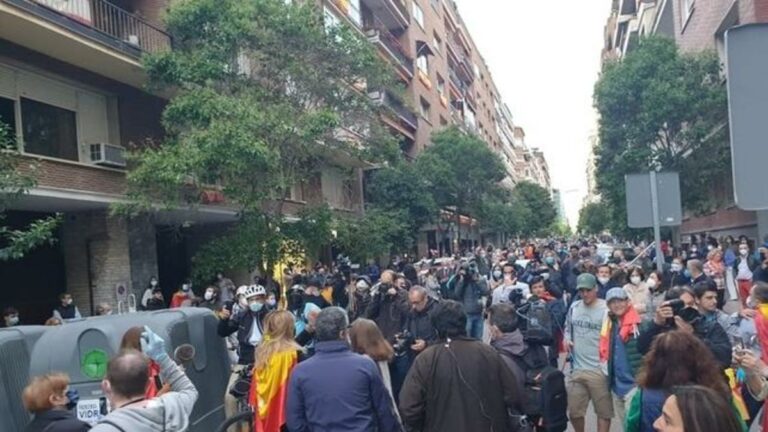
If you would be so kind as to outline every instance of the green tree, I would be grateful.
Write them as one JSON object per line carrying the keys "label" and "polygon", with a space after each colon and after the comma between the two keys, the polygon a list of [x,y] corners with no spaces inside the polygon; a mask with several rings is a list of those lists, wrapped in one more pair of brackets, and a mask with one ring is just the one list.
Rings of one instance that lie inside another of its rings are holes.
{"label": "green tree", "polygon": [[226,234],[226,239],[210,244],[196,260],[196,266],[205,267],[203,261],[224,260],[214,256],[225,255],[230,258],[220,264],[267,270],[296,243],[309,247],[305,234],[310,232],[326,239],[331,229],[317,230],[319,210],[302,214],[298,222],[287,223],[283,214],[284,199],[293,185],[309,183],[326,166],[333,166],[340,156],[358,158],[380,153],[397,145],[379,123],[379,109],[368,96],[368,90],[390,85],[392,70],[382,61],[370,43],[346,25],[324,26],[322,14],[314,2],[286,2],[282,0],[189,0],[173,3],[167,15],[167,27],[175,42],[173,51],[148,56],[144,61],[152,87],[167,91],[173,95],[163,114],[164,141],[150,144],[133,155],[133,168],[128,176],[129,194],[134,203],[123,211],[146,210],[157,202],[169,207],[199,204],[199,189],[218,184],[230,204],[238,207],[241,221]]}
{"label": "green tree", "polygon": [[727,99],[719,62],[715,53],[707,52],[690,55],[681,54],[673,40],[661,37],[648,37],[640,40],[638,46],[621,60],[607,63],[595,87],[594,104],[599,113],[599,145],[595,148],[597,176],[597,188],[609,209],[610,227],[614,233],[627,233],[624,175],[635,172],[645,172],[652,169],[679,171],[685,208],[695,212],[706,211],[718,204],[711,192],[714,184],[728,181],[730,174],[727,119]]}
{"label": "green tree", "polygon": [[347,218],[338,220],[336,244],[355,262],[364,263],[369,259],[377,259],[383,255],[390,254],[402,245],[402,239],[411,235],[410,228],[405,211],[374,209],[367,211],[363,218]]}
{"label": "green tree", "polygon": [[431,144],[416,158],[415,167],[426,182],[426,186],[433,196],[438,208],[449,208],[455,211],[457,222],[461,214],[477,216],[482,212],[482,206],[487,197],[497,196],[499,188],[498,184],[505,176],[504,167],[498,155],[491,151],[485,143],[475,135],[464,133],[454,126],[433,134]]}
{"label": "green tree", "polygon": [[407,229],[406,235],[400,236],[393,246],[395,252],[404,252],[412,249],[421,228],[426,224],[434,220],[439,210],[427,182],[420,174],[414,164],[402,161],[392,166],[384,167],[372,173],[369,180],[366,184],[366,193],[369,204],[371,210],[380,210],[395,218],[400,218],[395,225],[389,225],[400,230],[403,226]]}
{"label": "green tree", "polygon": [[547,232],[556,220],[557,216],[557,210],[552,199],[549,191],[540,185],[528,181],[524,181],[517,184],[512,193],[512,200],[513,206],[520,207],[526,210],[519,211],[522,216],[519,228],[519,233],[526,236],[536,234],[542,234]]}
{"label": "green tree", "polygon": [[604,203],[594,202],[593,203],[589,203],[582,207],[579,212],[578,232],[582,234],[593,235],[599,234],[608,229],[610,225],[610,215],[607,207]]}
{"label": "green tree", "polygon": [[10,128],[0,120],[0,192],[0,245],[0,261],[20,259],[33,249],[46,244],[53,244],[55,240],[55,232],[59,225],[61,220],[59,216],[55,216],[39,219],[22,228],[14,228],[5,224],[5,213],[11,203],[18,199],[36,184],[35,180],[33,175],[23,173],[19,168],[22,163],[30,164],[29,169],[33,174],[37,165],[22,159],[18,153],[18,148],[11,134]]}

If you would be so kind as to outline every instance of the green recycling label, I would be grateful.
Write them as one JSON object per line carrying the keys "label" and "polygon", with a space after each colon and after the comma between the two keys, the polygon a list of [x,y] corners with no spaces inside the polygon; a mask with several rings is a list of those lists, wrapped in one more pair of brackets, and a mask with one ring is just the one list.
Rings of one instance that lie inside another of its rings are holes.
{"label": "green recycling label", "polygon": [[92,349],[83,356],[81,360],[81,370],[82,374],[89,378],[96,379],[101,379],[105,376],[109,359],[107,353],[99,349]]}

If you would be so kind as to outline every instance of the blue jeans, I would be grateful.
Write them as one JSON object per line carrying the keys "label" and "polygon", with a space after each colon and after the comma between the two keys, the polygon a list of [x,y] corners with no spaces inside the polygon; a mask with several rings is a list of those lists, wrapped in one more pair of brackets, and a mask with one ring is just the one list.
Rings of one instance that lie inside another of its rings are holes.
{"label": "blue jeans", "polygon": [[483,319],[482,314],[467,314],[467,319],[466,330],[468,336],[480,340],[482,340],[484,320]]}

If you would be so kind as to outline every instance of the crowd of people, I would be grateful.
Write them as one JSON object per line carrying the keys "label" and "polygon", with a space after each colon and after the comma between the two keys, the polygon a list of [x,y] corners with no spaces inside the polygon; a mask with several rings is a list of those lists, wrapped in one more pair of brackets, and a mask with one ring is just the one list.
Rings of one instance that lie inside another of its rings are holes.
{"label": "crowd of people", "polygon": [[[304,270],[286,269],[282,281],[262,280],[238,287],[222,274],[198,297],[186,281],[166,306],[155,278],[140,301],[143,308],[198,306],[210,308],[218,318],[218,334],[226,340],[233,366],[227,393],[222,396],[228,418],[239,413],[245,401],[253,412],[255,431],[427,431],[565,431],[569,423],[576,432],[585,432],[588,406],[594,407],[598,432],[608,432],[613,422],[628,431],[738,432],[753,424],[768,432],[768,416],[760,416],[768,389],[768,243],[756,247],[746,238],[694,239],[682,248],[663,244],[662,271],[657,271],[655,252],[644,245],[607,248],[596,240],[541,240],[512,243],[503,248],[480,247],[459,256],[393,260],[384,270],[374,264],[354,268],[340,258],[335,265]],[[136,329],[125,337],[122,353],[110,362],[103,386],[115,410],[92,430],[150,430],[158,405],[174,411],[178,423],[163,430],[184,430],[195,395],[184,375],[163,355],[162,342],[150,329]],[[41,421],[73,421],[62,413],[71,405],[66,376],[35,377],[25,393],[24,404],[36,416],[28,431],[82,430],[67,427],[42,429]],[[62,296],[62,304],[54,313],[63,322],[75,318],[70,296]],[[3,313],[6,325],[18,324],[18,315]]]}

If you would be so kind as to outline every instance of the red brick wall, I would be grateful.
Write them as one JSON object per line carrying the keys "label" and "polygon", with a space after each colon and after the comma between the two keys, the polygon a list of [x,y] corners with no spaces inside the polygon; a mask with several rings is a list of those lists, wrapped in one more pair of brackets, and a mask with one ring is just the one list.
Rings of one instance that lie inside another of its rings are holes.
{"label": "red brick wall", "polygon": [[[37,165],[34,175],[40,187],[46,187],[118,195],[125,191],[125,176],[124,172],[103,169],[82,164],[77,164],[30,157],[25,157],[30,161],[36,161]],[[20,166],[20,172],[31,173],[30,165],[25,163]]]}
{"label": "red brick wall", "polygon": [[[675,2],[674,7],[675,24],[677,31],[677,42],[684,51],[692,52],[715,48],[715,34],[729,10],[734,0],[697,0],[694,5],[694,10],[686,25],[682,20],[682,0],[670,0]],[[757,22],[768,22],[768,0],[736,0],[739,15],[738,24],[745,24]]]}

